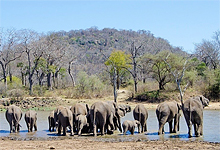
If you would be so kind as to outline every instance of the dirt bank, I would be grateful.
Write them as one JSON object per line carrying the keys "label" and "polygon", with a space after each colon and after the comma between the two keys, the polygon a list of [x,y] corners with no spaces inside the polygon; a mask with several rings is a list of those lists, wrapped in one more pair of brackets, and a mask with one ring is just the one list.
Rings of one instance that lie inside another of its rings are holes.
{"label": "dirt bank", "polygon": [[142,141],[136,140],[138,141],[120,142],[110,142],[98,141],[94,139],[82,139],[72,138],[74,139],[49,140],[45,141],[45,140],[23,141],[16,141],[8,139],[0,139],[0,149],[8,150],[15,149],[69,149],[86,150],[109,149],[113,150],[124,149],[128,150],[153,149],[199,149],[197,150],[206,149],[219,149],[220,147],[220,143],[213,143],[194,141],[162,141]]}

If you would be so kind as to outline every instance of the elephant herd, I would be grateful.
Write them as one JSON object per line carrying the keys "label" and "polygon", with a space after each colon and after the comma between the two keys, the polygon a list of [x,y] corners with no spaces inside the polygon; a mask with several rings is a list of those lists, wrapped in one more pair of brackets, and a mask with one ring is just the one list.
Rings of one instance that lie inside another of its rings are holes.
{"label": "elephant herd", "polygon": [[[109,102],[98,101],[91,105],[91,107],[84,103],[76,103],[70,108],[59,106],[49,114],[48,119],[49,127],[49,131],[57,131],[60,136],[63,133],[62,135],[66,135],[67,127],[70,131],[70,135],[78,134],[79,137],[83,133],[93,134],[96,137],[99,129],[101,135],[108,134],[112,134],[118,129],[121,133],[123,128],[124,135],[128,130],[133,134],[136,127],[138,128],[138,133],[142,133],[147,131],[147,126],[148,112],[143,104],[137,104],[133,110],[133,114],[134,120],[125,120],[121,125],[121,117],[125,117],[126,113],[131,112],[131,107],[128,105],[114,103],[116,102],[108,101]],[[156,115],[158,120],[159,126],[158,133],[159,135],[164,133],[164,126],[167,121],[169,124],[169,133],[175,133],[179,131],[179,127],[180,111],[182,110],[188,127],[188,131],[189,137],[192,137],[192,124],[194,127],[195,135],[199,136],[203,135],[203,108],[209,104],[209,100],[203,96],[197,96],[189,99],[180,105],[175,101],[164,102],[159,104],[156,109]],[[22,112],[20,108],[14,105],[8,107],[5,115],[10,127],[10,132],[18,132],[21,126],[19,123],[22,117]],[[37,132],[37,114],[34,110],[30,110],[25,113],[25,121],[29,132],[33,132],[33,127]],[[174,120],[174,126],[172,125]]]}

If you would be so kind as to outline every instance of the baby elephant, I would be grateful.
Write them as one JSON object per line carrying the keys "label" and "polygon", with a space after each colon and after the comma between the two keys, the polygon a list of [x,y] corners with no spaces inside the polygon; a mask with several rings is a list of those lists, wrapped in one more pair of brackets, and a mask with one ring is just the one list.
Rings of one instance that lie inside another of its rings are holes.
{"label": "baby elephant", "polygon": [[133,121],[128,120],[124,121],[122,125],[124,133],[124,136],[128,130],[130,131],[133,136],[135,128],[136,127],[138,126],[136,125],[140,125],[140,122],[136,120]]}
{"label": "baby elephant", "polygon": [[35,112],[36,111],[30,110],[26,112],[25,115],[25,120],[27,125],[28,131],[28,132],[32,132],[33,126],[36,132],[37,130],[37,123],[36,125],[37,117],[37,113]]}
{"label": "baby elephant", "polygon": [[80,136],[82,132],[87,132],[89,127],[89,124],[87,123],[87,119],[86,115],[78,115],[76,118],[76,124],[78,135],[79,136]]}

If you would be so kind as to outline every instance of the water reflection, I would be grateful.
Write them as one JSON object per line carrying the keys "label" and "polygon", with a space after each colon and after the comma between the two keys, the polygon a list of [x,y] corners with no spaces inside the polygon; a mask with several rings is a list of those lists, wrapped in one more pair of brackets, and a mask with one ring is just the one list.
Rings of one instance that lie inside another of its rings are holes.
{"label": "water reflection", "polygon": [[[125,136],[124,134],[119,132],[120,131],[116,131],[114,135],[106,135],[105,138],[111,138],[118,139],[122,141],[141,140],[168,140],[166,139],[175,140],[180,140],[199,141],[220,142],[220,111],[216,110],[204,110],[204,125],[203,130],[204,136],[202,137],[197,137],[193,136],[192,138],[188,138],[188,129],[185,120],[183,116],[180,118],[180,130],[178,133],[174,133],[170,134],[169,131],[168,133],[169,129],[168,123],[164,125],[165,134],[161,135],[158,135],[158,122],[156,116],[155,110],[148,110],[148,117],[149,117],[147,121],[147,132],[139,134],[138,135],[137,128],[135,130],[134,135],[133,135],[128,131]],[[9,125],[5,118],[5,112],[0,112],[0,137],[6,137],[4,136],[22,138],[26,137],[35,138],[42,137],[51,138],[56,137],[58,136],[56,132],[49,132],[48,129],[48,118],[47,118],[50,112],[51,111],[38,111],[37,117],[38,117],[37,123],[38,131],[31,132],[29,133],[27,129],[26,124],[23,116],[22,118],[20,122],[20,123],[22,127],[19,133],[10,133],[9,130]],[[131,112],[125,115],[125,117],[121,118],[121,123],[122,123],[126,120],[133,120],[133,113]],[[82,134],[82,138],[90,136],[86,134]],[[69,137],[69,134],[66,135]],[[194,135],[194,130],[193,133]]]}

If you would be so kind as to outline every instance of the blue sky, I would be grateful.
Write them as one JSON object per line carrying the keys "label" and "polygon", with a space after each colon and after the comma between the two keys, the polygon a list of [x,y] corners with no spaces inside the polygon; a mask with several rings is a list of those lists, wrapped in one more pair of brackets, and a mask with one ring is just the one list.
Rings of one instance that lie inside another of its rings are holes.
{"label": "blue sky", "polygon": [[95,26],[99,28],[97,29],[110,28],[132,30],[136,31],[139,30],[149,30],[157,37],[161,37],[168,40],[171,45],[183,47],[184,50],[188,52],[193,52],[195,43],[199,43],[204,39],[211,40],[214,32],[220,29],[220,0],[95,0],[36,0],[0,0],[0,27],[6,29],[10,28],[21,29],[31,29],[40,32],[58,31],[62,30],[67,31],[73,30],[86,29]]}

